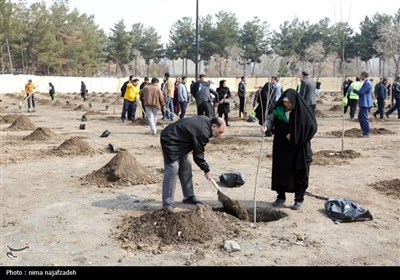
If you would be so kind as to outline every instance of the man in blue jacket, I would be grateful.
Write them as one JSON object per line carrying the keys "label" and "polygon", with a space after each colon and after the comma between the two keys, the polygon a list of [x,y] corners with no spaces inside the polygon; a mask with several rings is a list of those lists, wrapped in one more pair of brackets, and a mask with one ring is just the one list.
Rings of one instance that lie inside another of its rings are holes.
{"label": "man in blue jacket", "polygon": [[199,204],[203,203],[195,197],[194,192],[192,178],[192,168],[190,160],[188,158],[189,153],[193,151],[193,158],[198,167],[204,172],[206,179],[211,180],[211,174],[209,166],[204,157],[205,147],[211,137],[218,137],[225,131],[226,125],[224,119],[216,117],[211,119],[205,116],[196,116],[193,117],[181,119],[167,126],[161,133],[161,144],[164,160],[164,176],[162,190],[162,201],[164,209],[170,212],[173,212],[174,195],[177,178],[179,176],[182,188],[184,198],[183,203],[188,204]]}
{"label": "man in blue jacket", "polygon": [[358,119],[363,133],[362,137],[365,138],[371,137],[370,136],[371,131],[369,121],[369,110],[373,105],[373,98],[372,100],[373,89],[372,82],[368,78],[368,72],[362,71],[360,77],[361,81],[363,81],[362,87],[358,90],[352,88],[351,90],[355,93],[359,95],[359,110]]}

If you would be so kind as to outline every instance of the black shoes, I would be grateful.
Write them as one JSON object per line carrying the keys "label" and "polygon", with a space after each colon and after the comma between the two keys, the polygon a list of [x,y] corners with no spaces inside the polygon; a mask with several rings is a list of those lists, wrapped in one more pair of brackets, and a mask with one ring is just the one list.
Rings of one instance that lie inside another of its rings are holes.
{"label": "black shoes", "polygon": [[203,202],[199,200],[194,196],[190,196],[190,197],[183,199],[183,201],[181,201],[185,204],[193,204],[191,205],[203,204]]}
{"label": "black shoes", "polygon": [[282,199],[277,198],[273,203],[272,206],[275,207],[280,207],[284,205],[285,201],[286,200]]}
{"label": "black shoes", "polygon": [[297,211],[301,209],[302,208],[302,204],[304,203],[301,202],[295,202],[293,206],[291,208],[292,210],[296,210]]}

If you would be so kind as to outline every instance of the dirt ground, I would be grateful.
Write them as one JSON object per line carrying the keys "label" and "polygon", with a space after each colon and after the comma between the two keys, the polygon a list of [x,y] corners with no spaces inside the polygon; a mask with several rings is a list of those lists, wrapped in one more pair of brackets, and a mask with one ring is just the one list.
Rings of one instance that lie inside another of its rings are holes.
{"label": "dirt ground", "polygon": [[[163,171],[163,161],[158,136],[152,136],[146,122],[139,119],[133,124],[124,124],[120,122],[121,102],[118,93],[97,94],[84,103],[77,93],[60,95],[56,102],[51,102],[48,94],[37,94],[37,112],[27,113],[26,103],[21,110],[18,104],[24,97],[11,94],[2,94],[0,105],[1,123],[1,240],[0,265],[23,266],[245,266],[400,266],[400,210],[399,197],[400,121],[394,117],[382,121],[373,119],[371,124],[375,133],[368,139],[346,135],[342,154],[342,113],[331,108],[341,104],[341,99],[330,93],[322,96],[318,105],[318,132],[312,142],[315,163],[311,168],[309,193],[300,212],[291,210],[293,195],[289,193],[285,208],[271,209],[276,194],[270,189],[272,137],[265,138],[256,195],[256,223],[241,221],[223,212],[215,189],[204,177],[198,167],[193,164],[195,192],[207,205],[203,207],[182,205],[182,193],[178,182],[175,196],[177,212],[171,215],[161,210],[161,178]],[[238,109],[232,108],[232,121],[221,139],[212,140],[206,147],[206,157],[216,180],[223,173],[239,171],[245,175],[246,183],[238,188],[222,188],[223,192],[246,207],[253,221],[256,172],[260,155],[261,139],[257,124],[238,119]],[[318,197],[351,199],[370,211],[373,216],[373,221],[351,223],[335,223],[328,217],[324,208],[324,200]],[[228,252],[222,248],[225,240],[233,240],[240,245],[240,251]],[[359,133],[359,122],[350,121],[347,114],[345,121],[345,130]],[[14,253],[16,260],[6,256],[9,247],[20,248],[29,242],[29,249]],[[124,154],[123,158],[112,152],[109,143]],[[87,118],[84,129],[79,129],[83,113]],[[188,116],[194,114],[194,105],[190,104]],[[99,137],[106,129],[111,133],[108,137]],[[160,130],[168,124],[160,121]],[[142,118],[138,110],[137,117]]]}

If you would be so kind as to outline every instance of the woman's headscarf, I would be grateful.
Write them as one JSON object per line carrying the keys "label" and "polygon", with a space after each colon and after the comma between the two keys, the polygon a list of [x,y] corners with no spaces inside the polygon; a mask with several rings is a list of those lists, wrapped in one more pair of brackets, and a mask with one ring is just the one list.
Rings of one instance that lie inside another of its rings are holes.
{"label": "woman's headscarf", "polygon": [[316,120],[315,115],[311,108],[301,96],[293,89],[287,89],[282,95],[278,101],[275,107],[283,106],[283,100],[286,96],[293,105],[290,115],[289,122],[291,138],[291,143],[295,146],[300,146],[305,144],[311,140],[317,131],[317,124]]}

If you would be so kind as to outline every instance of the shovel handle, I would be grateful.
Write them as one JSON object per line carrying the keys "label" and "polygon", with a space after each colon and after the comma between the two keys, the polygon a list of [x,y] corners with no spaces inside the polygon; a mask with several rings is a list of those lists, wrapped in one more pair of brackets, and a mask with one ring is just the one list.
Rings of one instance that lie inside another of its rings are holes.
{"label": "shovel handle", "polygon": [[216,182],[212,177],[210,180],[215,188],[220,192],[222,193],[221,189],[220,188]]}

